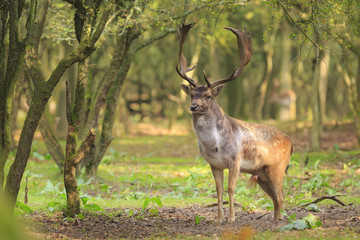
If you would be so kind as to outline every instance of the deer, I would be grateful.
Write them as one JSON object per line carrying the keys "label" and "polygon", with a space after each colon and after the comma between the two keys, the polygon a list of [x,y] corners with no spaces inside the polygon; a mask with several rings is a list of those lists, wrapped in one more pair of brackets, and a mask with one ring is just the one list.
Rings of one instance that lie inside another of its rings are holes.
{"label": "deer", "polygon": [[215,100],[223,89],[225,83],[232,81],[238,77],[251,58],[252,48],[251,34],[247,34],[245,30],[223,27],[236,35],[240,60],[239,67],[235,69],[228,78],[210,82],[203,70],[204,79],[207,85],[201,85],[186,74],[197,66],[189,67],[186,58],[183,53],[183,45],[187,35],[193,24],[183,24],[178,26],[177,35],[180,43],[179,54],[179,59],[176,70],[182,79],[186,80],[188,84],[180,83],[181,89],[189,96],[191,101],[190,109],[194,129],[197,137],[200,154],[209,164],[215,181],[218,207],[217,222],[224,222],[223,197],[223,188],[224,170],[229,169],[228,180],[229,212],[228,222],[235,222],[234,196],[237,179],[240,173],[246,173],[252,175],[249,181],[256,185],[256,182],[272,200],[274,207],[274,222],[283,218],[281,212],[284,208],[283,180],[288,167],[293,149],[292,143],[289,137],[275,127],[247,122],[227,116]]}

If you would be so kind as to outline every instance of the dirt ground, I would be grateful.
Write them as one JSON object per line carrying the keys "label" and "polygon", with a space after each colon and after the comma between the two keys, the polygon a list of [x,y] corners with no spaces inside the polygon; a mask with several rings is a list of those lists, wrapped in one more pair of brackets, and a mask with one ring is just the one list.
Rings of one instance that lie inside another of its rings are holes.
{"label": "dirt ground", "polygon": [[[246,229],[251,236],[268,230],[273,231],[287,224],[287,219],[273,223],[273,212],[259,211],[249,212],[237,207],[236,212],[236,222],[230,224],[226,222],[218,223],[214,222],[217,212],[217,207],[207,208],[197,205],[184,208],[172,207],[161,207],[156,215],[147,214],[140,216],[140,210],[135,210],[131,217],[124,209],[106,209],[107,214],[92,215],[84,214],[84,219],[78,219],[74,221],[65,221],[61,213],[56,213],[51,216],[42,212],[36,212],[28,216],[29,221],[35,229],[28,229],[34,235],[42,239],[117,239],[121,238],[140,239],[157,237],[170,239],[177,236],[191,236],[196,239],[200,236],[205,236],[216,239],[234,239],[228,236],[234,233],[239,234],[240,229]],[[327,235],[327,232],[335,233],[351,231],[360,234],[360,206],[349,205],[344,207],[335,204],[324,207],[319,207],[323,210],[314,214],[320,217],[323,225],[320,229]],[[337,148],[341,150],[357,149],[358,145],[354,127],[349,124],[340,126],[334,125],[325,127],[322,137],[322,149],[327,150]],[[306,128],[289,133],[295,147],[295,151],[308,151],[311,129]],[[288,215],[296,214],[296,220],[308,215],[311,211],[299,208],[286,209]],[[202,217],[199,224],[195,224],[195,216]],[[228,216],[228,206],[224,205],[225,216]],[[245,239],[240,236],[235,239]]]}
{"label": "dirt ground", "polygon": [[[158,237],[171,238],[181,235],[197,237],[204,236],[215,238],[221,237],[238,232],[245,227],[249,230],[251,235],[268,230],[273,231],[289,223],[286,219],[280,221],[274,222],[272,212],[262,212],[258,211],[252,212],[246,212],[239,208],[236,211],[236,219],[235,223],[217,223],[214,221],[217,211],[217,207],[205,208],[197,205],[185,208],[166,207],[160,208],[156,216],[152,216],[148,213],[142,219],[137,212],[130,217],[124,210],[118,209],[107,209],[107,217],[103,214],[95,216],[84,215],[84,218],[71,222],[64,221],[60,213],[51,217],[39,213],[35,213],[31,216],[31,220],[38,226],[42,226],[36,231],[41,232],[46,232],[46,234],[38,233],[37,236],[43,239],[116,239],[123,238],[140,239]],[[346,231],[350,230],[360,234],[360,207],[351,205],[344,207],[331,205],[314,214],[320,217],[322,221],[322,229],[331,229],[331,231]],[[311,212],[300,207],[292,209],[287,209],[287,214],[291,215],[295,213],[298,219],[307,215]],[[204,217],[199,224],[195,224],[195,216]],[[226,205],[225,210],[225,217],[228,213]]]}

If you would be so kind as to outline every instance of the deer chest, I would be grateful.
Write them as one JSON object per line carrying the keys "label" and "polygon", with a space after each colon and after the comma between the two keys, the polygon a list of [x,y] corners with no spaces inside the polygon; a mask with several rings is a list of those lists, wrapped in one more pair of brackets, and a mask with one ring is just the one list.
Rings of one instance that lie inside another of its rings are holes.
{"label": "deer chest", "polygon": [[225,140],[222,135],[218,131],[214,130],[215,131],[209,131],[206,135],[202,135],[197,133],[198,137],[198,141],[200,153],[209,164],[219,169],[224,169],[229,167],[231,161],[235,159],[238,154],[236,150],[236,146],[234,146]]}

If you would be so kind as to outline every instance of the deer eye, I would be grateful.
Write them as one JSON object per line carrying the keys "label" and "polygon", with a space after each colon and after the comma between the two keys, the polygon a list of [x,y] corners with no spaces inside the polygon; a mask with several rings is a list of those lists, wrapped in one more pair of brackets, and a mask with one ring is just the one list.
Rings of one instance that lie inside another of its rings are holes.
{"label": "deer eye", "polygon": [[210,99],[211,97],[212,96],[208,95],[204,97],[207,99]]}

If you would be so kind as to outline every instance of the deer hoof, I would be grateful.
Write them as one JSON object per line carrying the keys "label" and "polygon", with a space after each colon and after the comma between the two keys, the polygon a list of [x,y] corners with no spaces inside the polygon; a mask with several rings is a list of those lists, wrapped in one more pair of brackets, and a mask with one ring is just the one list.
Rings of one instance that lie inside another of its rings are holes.
{"label": "deer hoof", "polygon": [[231,217],[228,219],[228,223],[232,223],[235,222],[235,217]]}
{"label": "deer hoof", "polygon": [[275,222],[279,220],[281,220],[279,221],[283,220],[283,215],[281,214],[276,216],[275,214],[274,218],[274,222]]}
{"label": "deer hoof", "polygon": [[222,217],[223,218],[218,218],[216,219],[216,223],[220,223],[224,222],[224,218]]}

